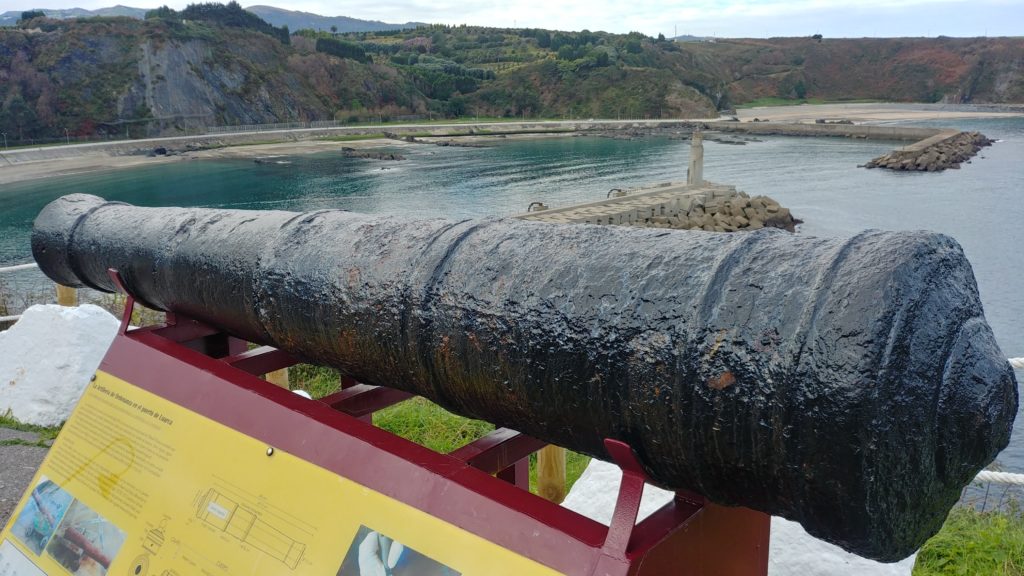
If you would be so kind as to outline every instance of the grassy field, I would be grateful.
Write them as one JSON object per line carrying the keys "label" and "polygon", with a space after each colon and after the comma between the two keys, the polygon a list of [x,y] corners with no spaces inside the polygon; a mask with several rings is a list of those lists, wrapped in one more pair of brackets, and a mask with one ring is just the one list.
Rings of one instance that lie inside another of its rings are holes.
{"label": "grassy field", "polygon": [[926,543],[919,553],[913,572],[914,576],[980,576],[984,575],[1013,576],[1024,576],[1024,518],[1019,503],[1013,501],[1001,511],[982,512],[967,506],[956,507],[951,513],[941,531]]}

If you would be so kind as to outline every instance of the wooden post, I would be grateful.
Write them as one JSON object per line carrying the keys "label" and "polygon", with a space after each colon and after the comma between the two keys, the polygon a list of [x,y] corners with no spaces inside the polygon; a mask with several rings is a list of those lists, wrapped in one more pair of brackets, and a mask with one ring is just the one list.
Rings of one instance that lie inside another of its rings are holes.
{"label": "wooden post", "polygon": [[566,495],[566,448],[550,445],[537,452],[537,491],[540,496],[554,503],[559,504],[563,501]]}
{"label": "wooden post", "polygon": [[289,368],[282,368],[282,369],[267,373],[265,376],[266,381],[280,387],[286,389],[290,389]]}
{"label": "wooden post", "polygon": [[59,305],[64,306],[73,307],[78,305],[78,297],[76,289],[58,284],[56,284],[57,301]]}

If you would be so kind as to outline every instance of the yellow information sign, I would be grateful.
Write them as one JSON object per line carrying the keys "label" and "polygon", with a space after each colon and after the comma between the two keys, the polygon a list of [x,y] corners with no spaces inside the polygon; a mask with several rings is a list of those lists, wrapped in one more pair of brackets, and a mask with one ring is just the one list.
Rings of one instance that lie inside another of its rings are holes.
{"label": "yellow information sign", "polygon": [[76,575],[177,576],[323,575],[328,576],[552,575],[556,572],[468,532],[231,429],[108,374],[102,373],[90,384],[0,537],[0,576]]}

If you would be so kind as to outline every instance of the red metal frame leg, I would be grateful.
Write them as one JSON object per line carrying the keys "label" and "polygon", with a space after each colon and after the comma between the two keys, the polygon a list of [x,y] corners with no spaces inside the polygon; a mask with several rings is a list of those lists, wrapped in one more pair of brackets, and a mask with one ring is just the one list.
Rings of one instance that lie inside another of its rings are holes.
{"label": "red metal frame leg", "polygon": [[604,443],[609,455],[622,470],[623,474],[613,515],[599,560],[593,572],[594,576],[612,576],[625,575],[629,572],[631,563],[627,557],[627,552],[636,522],[647,477],[639,463],[633,450],[627,443],[607,438]]}
{"label": "red metal frame leg", "polygon": [[519,460],[514,464],[497,473],[497,477],[510,483],[524,490],[529,491],[529,458],[526,457]]}
{"label": "red metal frame leg", "polygon": [[131,319],[134,311],[135,301],[134,297],[128,293],[124,287],[122,278],[117,270],[110,267],[107,271],[108,275],[117,287],[120,292],[126,295],[125,305],[119,329],[119,334],[126,334],[130,325]]}

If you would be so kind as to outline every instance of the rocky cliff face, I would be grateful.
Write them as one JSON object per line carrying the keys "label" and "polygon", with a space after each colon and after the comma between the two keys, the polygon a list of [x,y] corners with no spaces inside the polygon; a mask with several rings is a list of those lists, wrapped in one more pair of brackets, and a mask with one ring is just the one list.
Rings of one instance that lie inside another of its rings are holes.
{"label": "rocky cliff face", "polygon": [[239,53],[241,46],[219,45],[198,40],[159,43],[147,40],[138,47],[137,72],[131,85],[119,98],[118,113],[129,116],[133,110],[147,110],[152,117],[179,127],[207,126],[225,123],[238,124],[253,124],[275,122],[282,118],[319,118],[330,113],[327,107],[304,94],[306,83],[291,70],[283,69],[276,74],[265,77],[260,71],[287,61],[287,57],[270,42],[246,45],[244,53]]}
{"label": "rocky cliff face", "polygon": [[267,123],[333,119],[336,110],[354,105],[368,109],[409,110],[425,109],[424,99],[411,82],[390,71],[286,45],[267,35],[238,29],[206,28],[189,34],[159,22],[119,19],[113,22],[51,22],[46,29],[0,30],[0,130],[26,138],[43,135],[63,135],[66,127],[72,134],[121,133],[156,136],[206,126]]}

